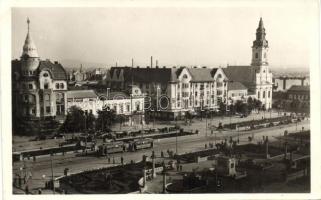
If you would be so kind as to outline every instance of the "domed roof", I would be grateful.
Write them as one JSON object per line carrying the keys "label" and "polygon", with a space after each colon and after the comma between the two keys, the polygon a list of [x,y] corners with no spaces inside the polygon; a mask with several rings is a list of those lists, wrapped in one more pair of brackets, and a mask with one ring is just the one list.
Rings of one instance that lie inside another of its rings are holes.
{"label": "domed roof", "polygon": [[36,58],[40,57],[38,55],[37,49],[30,35],[29,28],[30,21],[28,17],[27,21],[28,27],[28,31],[23,48],[23,50],[22,57],[26,56]]}

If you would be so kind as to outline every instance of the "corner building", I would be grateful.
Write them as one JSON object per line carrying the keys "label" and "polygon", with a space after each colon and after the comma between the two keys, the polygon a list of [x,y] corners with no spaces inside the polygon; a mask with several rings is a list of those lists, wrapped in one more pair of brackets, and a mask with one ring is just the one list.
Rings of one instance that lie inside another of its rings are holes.
{"label": "corner building", "polygon": [[30,22],[28,18],[27,22],[28,24],[28,30],[24,45],[23,46],[23,51],[20,60],[17,59],[12,61],[12,93],[13,115],[14,115],[25,120],[29,120],[43,118],[49,118],[53,119],[57,117],[63,119],[66,113],[66,106],[67,78],[67,74],[62,65],[57,62],[52,62],[49,60],[41,60],[39,56],[34,42],[31,37],[29,29]]}

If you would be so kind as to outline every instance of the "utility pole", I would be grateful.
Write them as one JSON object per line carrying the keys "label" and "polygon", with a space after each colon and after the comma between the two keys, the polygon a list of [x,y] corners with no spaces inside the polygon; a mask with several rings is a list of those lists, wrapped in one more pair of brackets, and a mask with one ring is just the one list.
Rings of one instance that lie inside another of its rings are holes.
{"label": "utility pole", "polygon": [[[180,130],[176,131],[176,156],[178,153],[178,131]],[[173,116],[175,117],[176,126],[177,128],[177,117]]]}
{"label": "utility pole", "polygon": [[53,194],[55,194],[55,188],[54,179],[53,164],[53,158],[52,160],[53,154],[50,155],[51,165],[51,170],[52,182],[52,186]]}
{"label": "utility pole", "polygon": [[207,113],[205,117],[206,117],[206,130],[205,128],[206,138],[207,136],[207,130],[208,126],[207,119]]}

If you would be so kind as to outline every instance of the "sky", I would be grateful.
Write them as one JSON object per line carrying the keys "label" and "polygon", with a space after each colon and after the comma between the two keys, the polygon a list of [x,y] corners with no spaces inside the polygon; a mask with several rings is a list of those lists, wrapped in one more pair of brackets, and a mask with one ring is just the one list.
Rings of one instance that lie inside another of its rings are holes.
{"label": "sky", "polygon": [[262,17],[266,31],[266,37],[269,42],[269,62],[271,67],[309,67],[309,31],[311,27],[310,6],[301,1],[301,5],[293,5],[269,7],[176,7],[115,7],[93,8],[60,8],[18,7],[12,9],[12,58],[20,58],[27,31],[26,18],[30,18],[30,27],[31,35],[37,47],[39,56],[43,59],[58,60],[80,60],[85,62],[104,63],[108,66],[113,65],[118,61],[118,65],[131,65],[131,59],[134,59],[135,65],[144,66],[150,65],[150,56],[158,60],[160,66],[169,66],[180,65],[186,66],[197,65],[204,66],[249,65],[251,61],[251,48],[260,17]]}

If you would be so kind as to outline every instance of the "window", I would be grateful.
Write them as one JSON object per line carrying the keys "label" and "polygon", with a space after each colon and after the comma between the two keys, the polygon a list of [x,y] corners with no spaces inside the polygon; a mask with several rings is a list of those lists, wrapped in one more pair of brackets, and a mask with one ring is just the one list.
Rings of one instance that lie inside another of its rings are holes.
{"label": "window", "polygon": [[188,78],[186,74],[182,77],[185,79],[187,79]]}
{"label": "window", "polygon": [[44,83],[44,89],[48,89],[49,88],[49,84],[48,83]]}
{"label": "window", "polygon": [[231,168],[234,168],[234,163],[231,163]]}
{"label": "window", "polygon": [[260,92],[258,90],[258,99],[260,99]]}
{"label": "window", "polygon": [[255,58],[258,58],[258,53],[255,53]]}
{"label": "window", "polygon": [[45,101],[50,101],[50,95],[49,94],[45,94]]}
{"label": "window", "polygon": [[33,85],[32,84],[28,84],[28,88],[31,89],[33,89]]}
{"label": "window", "polygon": [[56,83],[55,85],[56,89],[59,89],[59,83]]}
{"label": "window", "polygon": [[50,110],[50,106],[46,106],[46,113],[50,113],[51,109]]}
{"label": "window", "polygon": [[127,105],[127,110],[129,113],[130,109],[130,105]]}
{"label": "window", "polygon": [[266,53],[264,53],[264,58],[266,58]]}
{"label": "window", "polygon": [[265,98],[265,91],[263,91],[263,98]]}
{"label": "window", "polygon": [[43,75],[44,77],[48,77],[49,76],[48,73],[44,73]]}
{"label": "window", "polygon": [[64,89],[64,84],[62,83],[60,83],[60,89]]}
{"label": "window", "polygon": [[268,91],[268,98],[270,98],[270,91]]}

